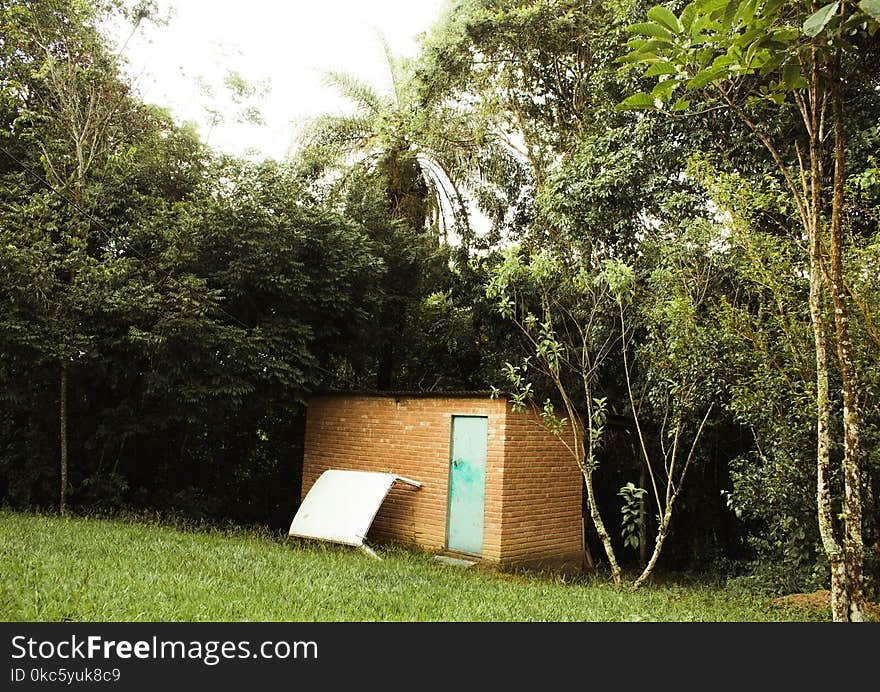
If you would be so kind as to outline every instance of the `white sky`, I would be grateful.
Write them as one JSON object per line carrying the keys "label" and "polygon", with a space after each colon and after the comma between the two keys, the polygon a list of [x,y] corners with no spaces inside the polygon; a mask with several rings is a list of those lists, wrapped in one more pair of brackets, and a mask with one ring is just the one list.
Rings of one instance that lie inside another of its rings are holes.
{"label": "white sky", "polygon": [[[383,88],[389,86],[389,75],[378,33],[384,35],[395,55],[416,56],[416,37],[437,20],[443,0],[292,0],[159,0],[160,13],[171,18],[166,26],[147,25],[121,49],[129,62],[128,70],[142,99],[170,109],[177,120],[197,122],[201,136],[213,147],[239,155],[282,158],[291,146],[297,121],[323,113],[344,111],[347,103],[320,82],[325,71],[342,70]],[[257,102],[266,126],[235,123],[235,108],[222,85],[224,77],[232,69],[252,83],[269,81],[270,92]],[[224,121],[210,129],[206,107],[220,107]],[[199,80],[213,87],[214,101],[199,89]],[[121,46],[128,32],[119,32],[118,41]]]}

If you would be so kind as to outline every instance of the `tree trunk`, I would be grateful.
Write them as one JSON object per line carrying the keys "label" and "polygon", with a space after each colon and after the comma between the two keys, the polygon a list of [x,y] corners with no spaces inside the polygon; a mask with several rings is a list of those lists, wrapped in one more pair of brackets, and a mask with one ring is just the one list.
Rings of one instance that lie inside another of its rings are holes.
{"label": "tree trunk", "polygon": [[839,57],[835,56],[830,76],[831,82],[832,110],[835,146],[830,248],[830,286],[834,308],[837,354],[841,371],[843,395],[844,457],[843,463],[844,479],[844,555],[846,584],[849,607],[848,620],[863,621],[863,578],[862,574],[863,552],[860,456],[860,421],[857,374],[853,356],[843,278],[841,209],[844,203],[845,149],[842,96],[840,92],[840,72]]}
{"label": "tree trunk", "polygon": [[817,411],[817,502],[819,530],[824,550],[829,562],[831,574],[832,614],[834,621],[846,621],[849,608],[843,554],[834,525],[830,482],[830,446],[829,433],[830,405],[828,393],[828,368],[824,318],[821,313],[820,297],[821,281],[821,269],[815,265],[811,267],[809,304],[813,327],[816,357]]}
{"label": "tree trunk", "polygon": [[587,489],[587,493],[588,503],[592,520],[606,553],[612,573],[613,580],[616,586],[620,586],[622,582],[621,571],[616,559],[609,535],[605,527],[597,504],[595,498],[592,479],[592,471],[588,465],[585,465],[582,470]]}
{"label": "tree trunk", "polygon": [[668,534],[669,525],[671,521],[672,513],[672,508],[674,500],[670,500],[668,503],[659,525],[654,549],[648,562],[639,576],[633,584],[633,590],[637,589],[644,585],[650,578],[657,562],[662,551],[663,545]]}
{"label": "tree trunk", "polygon": [[[567,395],[561,380],[557,376],[555,383],[558,391],[562,394],[568,416],[572,422],[573,444],[572,448],[575,452],[577,464],[581,471],[585,482],[588,504],[593,525],[601,541],[611,569],[613,581],[617,587],[622,585],[622,576],[611,541],[600,512],[595,496],[593,481],[593,471],[595,467],[594,456],[597,443],[593,426],[594,413],[591,396],[587,395],[587,425],[585,426]],[[588,440],[584,440],[583,431],[586,427]]]}
{"label": "tree trunk", "polygon": [[[810,245],[809,308],[815,344],[816,370],[817,442],[817,513],[822,544],[831,568],[832,615],[835,621],[847,621],[854,615],[859,619],[863,596],[861,592],[861,575],[863,540],[861,534],[861,501],[858,464],[860,432],[854,367],[846,317],[842,279],[840,211],[843,203],[844,165],[845,158],[839,56],[834,56],[830,77],[833,127],[835,135],[834,201],[832,208],[832,265],[828,277],[834,304],[838,352],[844,384],[844,415],[845,457],[843,466],[846,494],[844,499],[845,543],[841,545],[835,528],[830,485],[829,379],[825,319],[822,313],[821,297],[824,292],[821,213],[825,96],[823,89],[826,82],[827,63],[820,64],[819,38],[814,38],[809,63],[807,98],[799,103],[809,137],[810,161],[809,199],[805,188],[801,197],[798,186],[769,137],[760,131],[725,91],[720,92],[733,111],[767,147],[794,195]],[[855,582],[849,584],[848,571],[856,563]],[[850,604],[851,593],[857,598],[852,614]]]}
{"label": "tree trunk", "polygon": [[830,447],[829,432],[830,410],[826,335],[824,318],[821,307],[822,279],[821,270],[820,241],[817,227],[810,230],[811,259],[809,298],[809,306],[814,338],[816,361],[817,448],[817,505],[819,529],[823,547],[829,562],[831,574],[832,616],[835,621],[846,621],[849,608],[842,549],[836,536],[834,524],[830,483]]}
{"label": "tree trunk", "polygon": [[584,561],[584,567],[590,571],[595,571],[595,562],[592,555],[587,538],[587,516],[582,512],[581,525],[581,529],[582,545]]}
{"label": "tree trunk", "polygon": [[830,566],[831,604],[833,621],[844,621],[848,619],[849,603],[843,549],[837,535],[834,519],[830,481],[830,410],[827,341],[827,328],[822,306],[822,296],[825,288],[821,232],[822,166],[823,155],[821,130],[823,119],[820,103],[824,103],[824,98],[820,98],[821,77],[819,73],[818,52],[815,44],[812,50],[809,86],[809,112],[804,115],[808,123],[810,166],[810,196],[809,215],[804,219],[810,245],[809,309],[814,338],[816,362],[817,454],[817,516],[822,544]]}
{"label": "tree trunk", "polygon": [[67,435],[67,364],[62,360],[60,367],[59,410],[59,426],[60,432],[59,436],[60,452],[60,487],[59,510],[60,514],[64,515],[66,511],[66,500],[68,480],[68,458]]}

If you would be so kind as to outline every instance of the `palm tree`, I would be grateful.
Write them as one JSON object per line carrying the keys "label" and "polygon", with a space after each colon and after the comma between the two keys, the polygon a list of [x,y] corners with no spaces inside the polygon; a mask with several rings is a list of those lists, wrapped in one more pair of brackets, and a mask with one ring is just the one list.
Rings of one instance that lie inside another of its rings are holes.
{"label": "palm tree", "polygon": [[468,188],[490,179],[496,171],[516,164],[515,155],[475,115],[452,103],[425,99],[426,90],[420,89],[412,61],[394,57],[383,40],[392,88],[386,95],[350,74],[335,72],[326,74],[325,82],[355,104],[355,112],[345,115],[322,115],[309,122],[301,142],[300,161],[307,165],[312,175],[335,175],[333,189],[338,192],[346,188],[353,180],[370,178],[384,189],[389,219],[403,221],[416,230],[433,231],[439,241],[448,242],[451,230],[465,243],[470,236]]}

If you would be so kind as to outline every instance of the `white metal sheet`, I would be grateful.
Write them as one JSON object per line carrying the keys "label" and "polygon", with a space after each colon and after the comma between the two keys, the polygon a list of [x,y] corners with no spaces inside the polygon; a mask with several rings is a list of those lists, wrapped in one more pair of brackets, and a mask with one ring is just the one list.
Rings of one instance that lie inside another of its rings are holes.
{"label": "white metal sheet", "polygon": [[289,535],[331,541],[365,548],[363,541],[378,511],[394,482],[399,481],[419,488],[421,483],[390,473],[344,470],[326,470],[318,479],[306,495],[291,524]]}

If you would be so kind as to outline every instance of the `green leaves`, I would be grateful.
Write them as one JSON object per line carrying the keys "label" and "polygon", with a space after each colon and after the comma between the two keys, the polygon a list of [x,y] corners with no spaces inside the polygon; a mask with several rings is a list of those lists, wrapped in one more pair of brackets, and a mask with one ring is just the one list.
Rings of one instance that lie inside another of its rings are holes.
{"label": "green leaves", "polygon": [[810,37],[815,37],[823,30],[835,14],[840,6],[839,0],[824,6],[806,19],[803,23],[802,29],[804,34]]}
{"label": "green leaves", "polygon": [[559,436],[563,433],[568,422],[568,418],[561,418],[556,414],[554,405],[550,399],[546,399],[540,415],[543,423],[552,434]]}
{"label": "green leaves", "polygon": [[[790,6],[781,0],[697,0],[686,6],[678,18],[664,6],[653,7],[647,14],[648,22],[635,23],[629,31],[647,37],[627,42],[632,52],[618,60],[620,64],[645,65],[644,77],[658,79],[651,92],[636,94],[619,103],[618,110],[660,110],[673,99],[680,84],[689,93],[704,91],[711,85],[733,84],[747,75],[758,75],[763,79],[749,97],[749,104],[763,99],[781,105],[791,91],[805,88],[806,81],[800,69],[797,54],[811,39],[839,28],[841,0],[827,3],[811,14],[803,9],[793,15]],[[843,32],[848,35],[854,31],[864,31],[868,21],[868,33],[872,35],[878,28],[876,20],[880,15],[880,0],[863,0],[857,5],[862,12],[850,13]],[[668,112],[681,112],[691,104],[680,97]]]}
{"label": "green leaves", "polygon": [[702,70],[691,79],[687,83],[685,87],[686,91],[695,91],[703,88],[713,81],[727,74],[729,68],[723,66],[715,66]]}
{"label": "green leaves", "polygon": [[[850,12],[844,24],[840,28],[840,21],[845,14],[839,11],[841,7],[839,0],[823,6],[805,19],[802,24],[801,30],[806,37],[814,38],[825,32],[831,33],[841,29],[846,34],[860,29],[864,30],[866,17],[856,12]],[[872,36],[876,33],[877,25],[880,20],[880,0],[863,0],[856,5],[869,19],[868,33]]]}
{"label": "green leaves", "polygon": [[635,549],[639,547],[639,536],[642,525],[641,501],[647,491],[634,485],[632,482],[628,482],[617,493],[622,499],[621,513],[622,517],[621,534],[625,546]]}
{"label": "green leaves", "polygon": [[635,269],[623,261],[618,259],[609,259],[602,262],[601,280],[607,284],[618,302],[624,303],[631,299],[635,290],[636,276]]}
{"label": "green leaves", "polygon": [[645,93],[637,93],[628,97],[615,106],[615,110],[621,111],[624,110],[656,110],[660,105],[654,95]]}
{"label": "green leaves", "polygon": [[655,6],[648,11],[647,15],[650,20],[655,23],[663,26],[675,33],[682,33],[683,29],[682,25],[673,12],[667,8],[662,6]]}
{"label": "green leaves", "polygon": [[700,14],[710,15],[727,7],[731,0],[698,0],[694,4]]}
{"label": "green leaves", "polygon": [[658,83],[652,91],[652,95],[662,102],[670,101],[673,93],[682,82],[684,80],[676,79],[667,79]]}
{"label": "green leaves", "polygon": [[652,37],[666,41],[671,41],[673,38],[673,34],[669,29],[665,28],[659,24],[652,22],[646,22],[644,23],[637,23],[627,28],[629,32]]}
{"label": "green leaves", "polygon": [[643,76],[646,77],[654,77],[664,75],[674,75],[679,73],[677,67],[670,62],[661,61],[651,64],[645,72]]}
{"label": "green leaves", "polygon": [[783,66],[780,72],[780,83],[785,85],[788,89],[805,88],[807,83],[803,75],[799,64],[792,62]]}
{"label": "green leaves", "polygon": [[[506,379],[508,384],[508,400],[514,412],[521,413],[525,411],[526,407],[532,400],[534,395],[533,384],[526,379],[525,374],[528,370],[529,360],[527,356],[522,362],[521,366],[516,366],[509,362],[505,362],[502,367],[502,372]],[[497,388],[493,388],[494,391],[501,392]]]}
{"label": "green leaves", "polygon": [[738,4],[737,0],[729,0],[724,10],[722,22],[722,27],[725,32],[730,30],[732,28],[737,15],[738,8]]}

